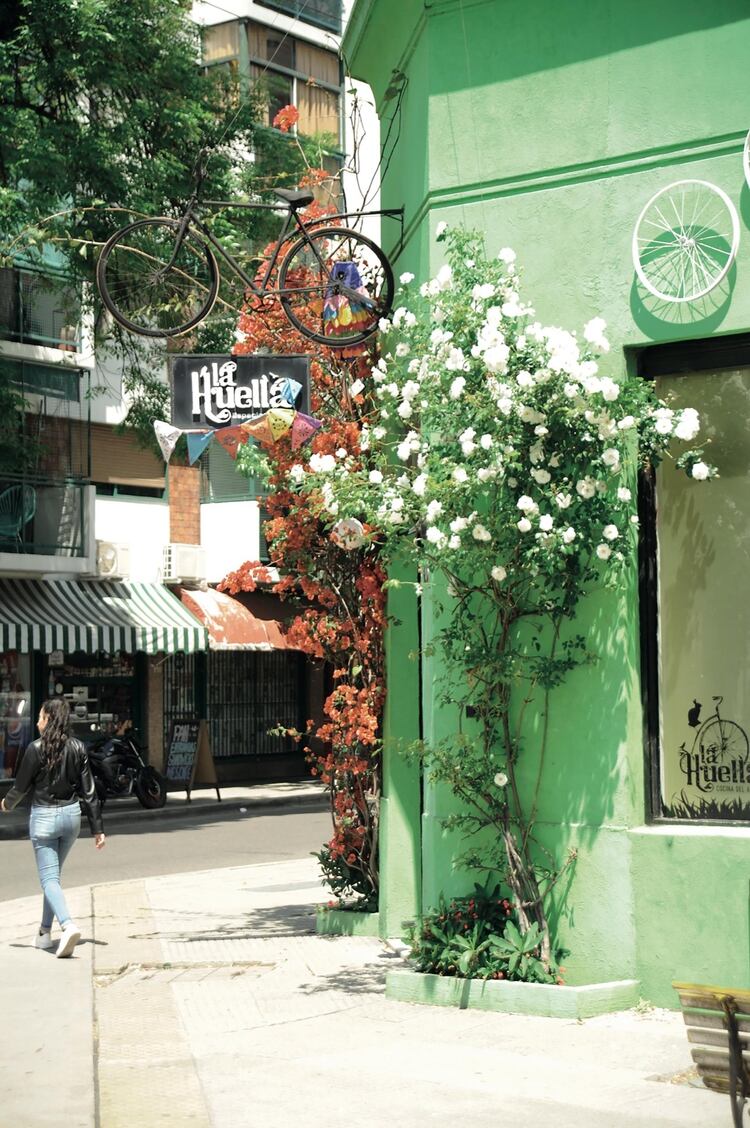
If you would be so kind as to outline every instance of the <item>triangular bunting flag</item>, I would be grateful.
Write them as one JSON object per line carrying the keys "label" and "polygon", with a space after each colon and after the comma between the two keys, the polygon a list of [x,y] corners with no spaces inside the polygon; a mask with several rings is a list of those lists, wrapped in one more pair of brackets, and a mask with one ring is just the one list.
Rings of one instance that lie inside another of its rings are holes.
{"label": "triangular bunting flag", "polygon": [[215,432],[212,430],[203,433],[197,432],[188,432],[186,437],[187,441],[189,461],[190,465],[194,464],[212,440]]}
{"label": "triangular bunting flag", "polygon": [[293,424],[293,421],[297,413],[293,408],[272,408],[267,414],[267,418],[273,437],[274,442],[289,431]]}
{"label": "triangular bunting flag", "polygon": [[316,430],[322,426],[321,422],[306,414],[297,412],[292,424],[292,434],[291,445],[293,450],[297,449],[313,436]]}
{"label": "triangular bunting flag", "polygon": [[181,429],[174,426],[170,423],[163,421],[155,420],[153,424],[156,438],[165,461],[168,462],[182,433]]}
{"label": "triangular bunting flag", "polygon": [[271,444],[274,440],[273,432],[267,415],[263,415],[255,419],[241,425],[247,437],[251,437],[261,444]]}
{"label": "triangular bunting flag", "polygon": [[302,384],[290,378],[285,380],[283,387],[282,385],[281,393],[286,403],[291,407],[293,407],[299,394],[302,389]]}
{"label": "triangular bunting flag", "polygon": [[215,432],[216,439],[232,458],[236,459],[239,446],[245,443],[248,437],[246,433],[243,425],[239,425],[217,430]]}

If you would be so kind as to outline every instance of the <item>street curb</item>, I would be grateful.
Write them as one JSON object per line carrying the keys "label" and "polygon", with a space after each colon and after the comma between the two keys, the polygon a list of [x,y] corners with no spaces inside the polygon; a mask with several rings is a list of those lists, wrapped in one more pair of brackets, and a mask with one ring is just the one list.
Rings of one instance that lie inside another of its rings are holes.
{"label": "street curb", "polygon": [[[145,829],[152,829],[161,822],[198,816],[213,819],[228,811],[236,811],[246,808],[255,812],[282,807],[303,807],[321,810],[328,809],[329,801],[324,791],[312,791],[308,793],[288,794],[245,795],[240,798],[228,798],[211,802],[201,801],[170,803],[158,810],[150,810],[134,805],[120,810],[106,804],[103,815],[106,833],[111,827],[128,826],[141,822]],[[0,816],[0,840],[16,840],[26,838],[28,834],[28,809],[24,808],[20,813],[4,814]],[[82,821],[82,837],[90,835],[85,817]]]}

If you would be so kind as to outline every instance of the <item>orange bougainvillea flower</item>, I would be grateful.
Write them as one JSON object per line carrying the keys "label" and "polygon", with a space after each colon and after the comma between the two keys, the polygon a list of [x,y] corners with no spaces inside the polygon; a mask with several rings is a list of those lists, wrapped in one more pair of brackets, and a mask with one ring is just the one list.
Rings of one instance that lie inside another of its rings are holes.
{"label": "orange bougainvillea flower", "polygon": [[290,104],[280,109],[275,116],[272,123],[274,127],[285,133],[289,131],[299,121],[299,111],[294,105]]}

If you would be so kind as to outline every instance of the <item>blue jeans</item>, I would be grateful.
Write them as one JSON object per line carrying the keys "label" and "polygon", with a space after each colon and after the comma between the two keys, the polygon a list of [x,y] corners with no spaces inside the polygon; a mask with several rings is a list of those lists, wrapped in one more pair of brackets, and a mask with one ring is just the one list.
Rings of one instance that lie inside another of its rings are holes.
{"label": "blue jeans", "polygon": [[74,802],[60,807],[32,806],[30,817],[29,832],[35,855],[41,885],[44,897],[41,927],[45,930],[50,930],[55,915],[62,927],[71,919],[60,883],[60,877],[63,864],[80,832],[81,814],[78,802]]}

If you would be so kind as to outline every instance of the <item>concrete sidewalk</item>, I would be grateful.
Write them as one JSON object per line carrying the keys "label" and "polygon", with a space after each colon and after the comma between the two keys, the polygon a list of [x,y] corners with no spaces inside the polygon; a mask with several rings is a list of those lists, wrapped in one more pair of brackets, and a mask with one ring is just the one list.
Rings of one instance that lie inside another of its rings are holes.
{"label": "concrete sidewalk", "polygon": [[400,959],[377,939],[320,937],[314,934],[314,905],[327,899],[311,859],[99,885],[70,895],[86,936],[72,960],[59,961],[31,946],[39,898],[4,903],[0,919],[0,964],[4,973],[0,1052],[5,1078],[0,1123],[4,1127],[147,1128],[289,1128],[390,1128],[467,1123],[484,1128],[725,1128],[731,1121],[727,1099],[685,1083],[691,1062],[682,1017],[669,1011],[625,1012],[580,1022],[424,1007],[384,999],[384,973]]}
{"label": "concrete sidewalk", "polygon": [[[125,825],[141,825],[145,828],[152,828],[164,819],[202,817],[221,818],[224,812],[244,808],[260,809],[282,806],[307,806],[319,809],[325,809],[329,802],[325,786],[314,779],[290,782],[270,783],[231,787],[220,787],[220,801],[214,788],[203,788],[193,791],[189,801],[184,790],[170,792],[165,806],[157,810],[148,810],[142,807],[136,798],[114,799],[107,802],[104,809],[105,829]],[[29,814],[28,805],[0,816],[0,839],[19,839],[27,836]],[[83,818],[83,833],[88,834],[87,823]]]}

